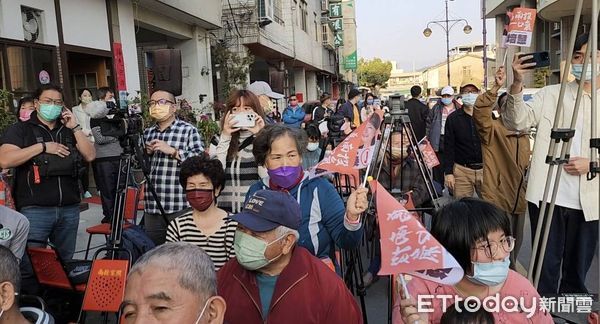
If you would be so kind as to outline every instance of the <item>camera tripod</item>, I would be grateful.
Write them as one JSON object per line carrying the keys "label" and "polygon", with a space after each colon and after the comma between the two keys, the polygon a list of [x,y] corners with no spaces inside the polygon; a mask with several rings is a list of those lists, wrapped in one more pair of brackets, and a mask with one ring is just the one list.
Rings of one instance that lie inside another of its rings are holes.
{"label": "camera tripod", "polygon": [[[563,73],[554,119],[550,135],[551,139],[545,161],[549,165],[542,198],[539,208],[539,215],[533,238],[533,246],[531,259],[528,269],[528,278],[537,289],[539,283],[554,213],[556,200],[564,164],[569,162],[572,142],[575,132],[577,119],[583,94],[584,82],[579,82],[576,99],[570,121],[567,127],[560,124],[565,109],[563,101],[566,92],[569,73]],[[590,79],[591,87],[591,128],[589,146],[590,151],[589,160],[589,170],[586,181],[594,181],[600,172],[599,162],[600,138],[598,130],[597,76]],[[596,52],[598,47],[598,38],[599,0],[592,0],[590,31],[588,35],[587,48],[583,64],[582,75],[586,75],[587,68],[597,72],[598,64]],[[577,0],[565,62],[564,71],[569,71],[577,37],[580,21],[586,13],[583,7],[584,0]],[[585,123],[589,116],[584,116]],[[554,184],[551,190],[551,184],[554,179]],[[596,72],[592,74],[598,76]]]}
{"label": "camera tripod", "polygon": [[[113,215],[111,222],[111,231],[107,241],[106,250],[112,251],[111,258],[115,257],[114,252],[118,250],[125,250],[122,246],[122,236],[124,228],[124,218],[127,199],[127,189],[131,186],[138,186],[133,177],[132,168],[136,162],[142,171],[145,181],[145,186],[151,194],[166,224],[168,223],[163,207],[159,200],[153,185],[149,178],[149,168],[146,157],[140,143],[141,139],[139,134],[131,134],[126,136],[123,147],[124,151],[120,158],[117,185]],[[127,251],[127,252],[131,258],[131,251]],[[135,206],[136,210],[133,212],[137,212],[137,206]]]}

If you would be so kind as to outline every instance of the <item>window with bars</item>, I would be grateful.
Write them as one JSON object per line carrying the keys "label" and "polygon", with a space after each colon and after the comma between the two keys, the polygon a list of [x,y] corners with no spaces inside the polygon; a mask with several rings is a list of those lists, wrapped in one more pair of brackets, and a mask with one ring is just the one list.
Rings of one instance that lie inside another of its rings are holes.
{"label": "window with bars", "polygon": [[300,4],[300,21],[302,30],[308,33],[307,23],[308,17],[307,5],[306,1],[301,1]]}
{"label": "window with bars", "polygon": [[273,3],[273,13],[275,22],[281,25],[285,25],[283,18],[282,1],[283,0],[274,0]]}
{"label": "window with bars", "polygon": [[319,42],[319,30],[317,20],[317,15],[316,13],[312,13],[314,14],[314,21],[313,19],[314,25],[314,31],[315,41]]}

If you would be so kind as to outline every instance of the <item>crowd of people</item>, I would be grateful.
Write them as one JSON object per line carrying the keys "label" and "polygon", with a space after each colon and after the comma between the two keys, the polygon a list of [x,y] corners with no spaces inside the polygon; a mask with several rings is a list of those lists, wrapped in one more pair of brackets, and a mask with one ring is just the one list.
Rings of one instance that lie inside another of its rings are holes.
{"label": "crowd of people", "polygon": [[[143,231],[156,247],[142,255],[129,270],[122,310],[125,323],[269,323],[362,323],[362,311],[342,278],[338,251],[359,249],[365,235],[366,212],[370,206],[369,188],[358,186],[344,199],[328,176],[315,177],[311,171],[349,134],[365,122],[361,148],[374,144],[386,109],[376,95],[351,88],[345,100],[323,92],[315,104],[301,106],[295,94],[286,98],[259,80],[243,90],[233,90],[222,113],[218,145],[207,148],[195,126],[177,118],[177,102],[174,94],[164,89],[154,91],[148,100],[149,114],[155,122],[143,130],[141,145],[150,165],[148,179],[157,196],[144,195]],[[598,178],[588,181],[590,129],[591,77],[576,74],[583,61],[588,41],[586,33],[578,38],[572,63],[576,80],[568,84],[564,104],[567,117],[572,112],[579,84],[585,87],[569,161],[564,164],[539,284],[536,289],[518,270],[517,256],[523,241],[526,212],[535,231],[548,167],[545,161],[560,87],[545,86],[528,102],[523,101],[522,85],[528,57],[514,56],[512,84],[499,96],[506,79],[504,66],[497,69],[493,87],[484,90],[479,80],[467,78],[457,90],[449,85],[440,90],[441,98],[431,109],[421,101],[422,89],[415,85],[406,106],[412,127],[393,127],[390,148],[377,157],[382,166],[377,180],[401,202],[411,200],[415,208],[432,210],[431,234],[453,255],[465,273],[456,285],[442,285],[414,277],[395,297],[393,323],[464,323],[522,323],[552,323],[550,312],[539,309],[533,312],[461,312],[469,305],[453,299],[447,304],[436,298],[425,312],[418,302],[420,295],[486,298],[495,295],[524,299],[523,310],[540,301],[540,295],[588,292],[585,281],[598,241]],[[114,93],[108,88],[80,90],[77,106],[67,110],[60,87],[44,84],[33,97],[19,100],[18,121],[4,132],[0,148],[0,168],[12,169],[14,208],[0,207],[0,323],[43,323],[31,318],[26,307],[19,309],[19,294],[40,292],[25,248],[51,242],[63,260],[74,258],[82,198],[90,197],[89,165],[102,203],[102,223],[110,223],[116,212],[117,179],[124,176],[119,165],[123,151],[121,139],[103,127],[115,111]],[[408,140],[413,135],[429,142],[441,164],[422,174],[415,145]],[[382,258],[375,232],[375,252],[367,271],[362,274],[365,288],[377,280]],[[445,187],[453,198],[448,204],[435,211],[428,182],[435,188]],[[286,99],[288,106],[280,113],[275,102]],[[530,128],[538,130],[532,154]],[[44,311],[37,317],[52,317]]]}

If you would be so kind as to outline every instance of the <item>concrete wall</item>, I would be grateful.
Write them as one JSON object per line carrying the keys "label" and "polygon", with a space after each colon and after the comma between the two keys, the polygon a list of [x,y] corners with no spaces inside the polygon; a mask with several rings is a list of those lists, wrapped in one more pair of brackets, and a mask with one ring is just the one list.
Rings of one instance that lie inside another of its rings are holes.
{"label": "concrete wall", "polygon": [[122,45],[126,78],[127,90],[130,94],[134,95],[141,89],[140,84],[138,62],[135,36],[134,13],[132,5],[130,0],[118,0],[118,16],[120,41]]}
{"label": "concrete wall", "polygon": [[302,93],[303,95],[303,102],[306,102],[308,100],[307,96],[306,77],[306,73],[304,68],[295,68],[293,71],[293,75],[294,81],[293,90],[294,91],[289,94],[298,93]]}
{"label": "concrete wall", "polygon": [[22,25],[21,6],[26,6],[32,8],[37,9],[42,11],[42,16],[41,36],[37,43],[59,46],[54,1],[52,0],[0,0],[0,37],[22,41],[24,40],[24,35]]}
{"label": "concrete wall", "polygon": [[305,75],[306,75],[306,95],[305,93],[306,98],[303,100],[308,101],[317,100],[319,99],[317,91],[317,82],[316,73],[313,71],[307,71]]}
{"label": "concrete wall", "polygon": [[188,14],[196,17],[206,21],[214,25],[221,26],[221,22],[222,4],[221,0],[157,0],[170,6],[178,9]]}
{"label": "concrete wall", "polygon": [[88,0],[84,1],[76,0],[60,0],[61,13],[64,41],[65,44],[74,45],[91,48],[110,51],[110,43],[106,3],[104,0]]}
{"label": "concrete wall", "polygon": [[[181,42],[174,47],[180,49],[182,58],[182,73],[183,77],[182,84],[182,97],[195,107],[199,107],[213,101],[213,96],[212,77],[210,73],[207,75],[200,75],[203,68],[208,71],[211,67],[210,50],[210,39],[208,33],[199,27],[195,27],[194,34],[194,38]],[[202,104],[199,102],[199,94],[206,95]]]}

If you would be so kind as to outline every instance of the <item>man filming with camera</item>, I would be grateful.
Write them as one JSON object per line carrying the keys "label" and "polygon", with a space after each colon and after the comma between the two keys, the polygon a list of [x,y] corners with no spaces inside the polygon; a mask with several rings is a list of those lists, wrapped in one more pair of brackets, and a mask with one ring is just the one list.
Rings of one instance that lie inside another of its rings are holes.
{"label": "man filming with camera", "polygon": [[144,224],[147,235],[157,244],[161,244],[165,242],[167,224],[165,218],[170,222],[176,217],[176,213],[188,207],[185,191],[179,182],[179,164],[190,157],[204,154],[201,138],[195,126],[176,118],[177,103],[173,94],[162,90],[157,90],[152,94],[148,104],[151,117],[156,120],[156,124],[146,129],[143,135],[146,153],[150,156],[150,170],[149,179],[165,212],[164,218],[153,196],[149,191],[145,195],[145,209]]}
{"label": "man filming with camera", "polygon": [[[44,85],[35,93],[35,110],[28,121],[16,123],[9,127],[4,134],[0,148],[0,168],[16,168],[15,176],[14,195],[16,209],[26,216],[30,224],[28,239],[42,241],[50,240],[64,259],[72,259],[75,250],[80,211],[79,206],[80,201],[79,176],[82,166],[82,159],[89,162],[95,159],[95,150],[71,111],[65,108],[62,91],[59,87],[52,85]],[[32,274],[27,258],[24,258],[24,278]]]}
{"label": "man filming with camera", "polygon": [[94,144],[96,151],[96,160],[92,162],[92,166],[94,174],[94,179],[101,198],[103,215],[101,223],[111,223],[111,219],[113,215],[118,183],[120,157],[123,151],[118,137],[108,133],[108,130],[106,126],[110,125],[111,120],[108,116],[112,117],[116,109],[115,103],[111,100],[112,92],[107,88],[99,88],[98,93],[99,101],[95,102],[89,107],[87,111],[91,118],[90,125],[94,140]]}
{"label": "man filming with camera", "polygon": [[[556,197],[556,202],[538,287],[539,294],[574,293],[587,293],[585,279],[595,253],[598,235],[599,204],[598,197],[599,177],[589,181],[585,178],[589,170],[591,126],[591,110],[599,107],[592,107],[590,93],[598,89],[591,89],[591,80],[594,76],[600,83],[600,74],[592,71],[589,63],[586,75],[582,75],[582,68],[589,38],[588,34],[583,34],[576,39],[571,65],[571,73],[577,80],[567,83],[563,103],[564,112],[560,119],[559,128],[569,128],[573,114],[579,86],[583,83],[584,89],[576,121],[575,132],[572,142],[569,161],[558,166],[563,168]],[[530,170],[526,195],[533,232],[535,231],[540,213],[539,209],[547,180],[554,182],[555,174],[548,180],[547,175],[549,166],[545,162],[551,140],[551,132],[559,99],[560,85],[552,85],[543,88],[534,95],[532,100],[527,102],[523,100],[523,76],[527,69],[535,67],[536,63],[526,63],[534,57],[530,55],[516,55],[512,64],[514,79],[510,87],[505,109],[502,118],[507,128],[516,131],[528,131],[530,127],[537,127],[537,132]],[[590,51],[595,55],[600,55],[597,49]]]}

